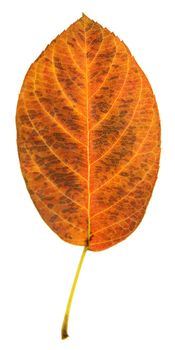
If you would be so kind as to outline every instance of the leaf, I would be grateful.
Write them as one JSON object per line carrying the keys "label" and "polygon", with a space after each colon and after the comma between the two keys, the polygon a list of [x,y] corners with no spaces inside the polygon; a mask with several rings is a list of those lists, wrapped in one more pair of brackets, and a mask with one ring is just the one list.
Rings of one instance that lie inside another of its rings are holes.
{"label": "leaf", "polygon": [[25,78],[20,94],[17,109],[17,138],[21,168],[28,190],[35,205],[45,222],[64,240],[70,243],[84,246],[88,249],[95,251],[104,250],[123,240],[134,231],[142,219],[149,201],[157,177],[160,151],[160,130],[158,110],[153,92],[145,75],[124,43],[107,29],[83,15],[80,19],[73,24],[53,41],[31,66]]}

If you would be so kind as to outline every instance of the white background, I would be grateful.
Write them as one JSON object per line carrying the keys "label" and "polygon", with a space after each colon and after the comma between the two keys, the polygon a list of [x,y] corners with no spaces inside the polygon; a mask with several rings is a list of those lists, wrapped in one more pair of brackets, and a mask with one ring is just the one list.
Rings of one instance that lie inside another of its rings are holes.
{"label": "white background", "polygon": [[[94,0],[84,1],[72,0],[46,0],[14,1],[5,0],[1,2],[0,17],[0,61],[0,207],[0,346],[1,350],[48,350],[65,349],[87,350],[92,349],[129,350],[175,350],[175,345],[175,183],[175,44],[175,11],[173,1],[110,0],[106,1]],[[69,327],[70,338],[64,341],[60,340],[60,329],[69,291],[82,248],[67,244],[56,236],[41,219],[28,194],[20,171],[16,146],[15,112],[18,95],[25,73],[30,65],[53,38],[81,16],[82,12],[107,27],[122,39],[128,46],[150,81],[157,99],[162,123],[162,152],[159,176],[152,198],[143,221],[136,231],[125,241],[109,249],[99,253],[88,252],[82,270],[73,303]]]}

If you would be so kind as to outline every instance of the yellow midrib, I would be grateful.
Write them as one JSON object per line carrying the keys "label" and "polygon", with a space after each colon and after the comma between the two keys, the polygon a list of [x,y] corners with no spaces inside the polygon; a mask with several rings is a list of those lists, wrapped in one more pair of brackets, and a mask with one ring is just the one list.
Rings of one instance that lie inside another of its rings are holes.
{"label": "yellow midrib", "polygon": [[87,126],[87,153],[88,171],[87,185],[88,187],[88,223],[87,242],[87,246],[89,246],[90,236],[91,232],[90,223],[90,146],[90,141],[89,122],[89,96],[88,77],[88,71],[87,52],[87,46],[86,35],[85,24],[84,22],[84,26],[85,44],[85,70],[86,88],[86,108]]}

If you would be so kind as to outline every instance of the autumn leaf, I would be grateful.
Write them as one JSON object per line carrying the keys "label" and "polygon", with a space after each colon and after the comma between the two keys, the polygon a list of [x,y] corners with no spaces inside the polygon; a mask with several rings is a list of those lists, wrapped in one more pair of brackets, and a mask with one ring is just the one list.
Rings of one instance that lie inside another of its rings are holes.
{"label": "autumn leaf", "polygon": [[[149,201],[157,177],[160,151],[160,130],[158,110],[152,89],[145,75],[124,43],[107,29],[83,15],[80,19],[73,24],[53,41],[30,67],[22,86],[17,107],[17,139],[21,168],[28,190],[35,205],[44,220],[54,232],[67,242],[85,247],[81,259],[76,280],[84,257],[87,250],[99,251],[110,247],[128,237],[136,228],[142,219]],[[68,335],[64,325],[62,333],[63,338]],[[72,304],[68,302],[67,312]],[[67,322],[69,312],[65,317]],[[71,299],[74,291],[73,287]]]}

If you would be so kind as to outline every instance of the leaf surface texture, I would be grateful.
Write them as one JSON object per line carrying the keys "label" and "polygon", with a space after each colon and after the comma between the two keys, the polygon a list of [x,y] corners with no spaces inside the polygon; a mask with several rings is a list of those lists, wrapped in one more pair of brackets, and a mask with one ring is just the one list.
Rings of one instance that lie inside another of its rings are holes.
{"label": "leaf surface texture", "polygon": [[160,151],[160,128],[158,111],[154,95],[148,80],[124,43],[116,36],[107,29],[83,15],[80,19],[73,24],[53,41],[30,67],[22,86],[17,107],[17,141],[22,172],[32,199],[41,216],[51,229],[55,232],[64,240],[73,244],[85,246],[94,251],[103,250],[123,240],[134,231],[142,219],[149,201],[157,176]]}

